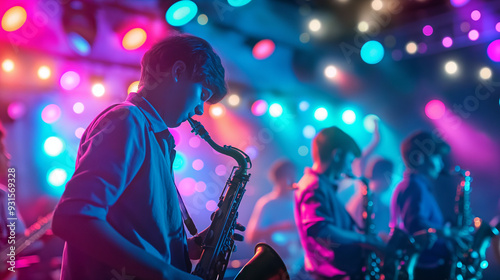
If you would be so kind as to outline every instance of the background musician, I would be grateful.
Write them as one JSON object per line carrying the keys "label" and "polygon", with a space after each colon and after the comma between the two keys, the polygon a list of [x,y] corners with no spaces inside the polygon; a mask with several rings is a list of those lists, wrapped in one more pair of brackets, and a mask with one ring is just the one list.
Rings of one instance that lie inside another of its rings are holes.
{"label": "background musician", "polygon": [[360,148],[351,137],[337,127],[334,126],[321,130],[313,140],[312,146],[313,166],[305,169],[303,176],[297,185],[298,189],[295,195],[295,217],[301,241],[305,251],[305,270],[309,272],[314,279],[342,279],[346,277],[353,279],[360,279],[363,264],[362,247],[381,248],[385,245],[377,236],[369,236],[356,232],[356,224],[337,197],[338,182],[343,179],[344,174],[352,174],[351,165],[353,160],[361,154]]}

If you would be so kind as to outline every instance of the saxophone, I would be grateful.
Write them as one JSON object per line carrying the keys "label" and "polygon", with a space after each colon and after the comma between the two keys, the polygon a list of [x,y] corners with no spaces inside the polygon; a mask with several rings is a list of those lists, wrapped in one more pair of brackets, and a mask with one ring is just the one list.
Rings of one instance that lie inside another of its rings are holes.
{"label": "saxophone", "polygon": [[[212,216],[212,222],[202,243],[202,252],[201,257],[193,273],[205,280],[210,280],[223,279],[228,265],[231,254],[235,248],[234,241],[232,238],[236,225],[236,221],[238,216],[238,209],[245,192],[245,187],[250,177],[247,172],[252,166],[249,156],[242,151],[234,147],[228,146],[220,146],[212,140],[207,131],[201,123],[191,118],[187,118],[190,124],[194,133],[200,135],[215,151],[233,158],[239,165],[234,167],[230,175],[220,196],[218,205],[219,209]],[[237,280],[250,279],[270,279],[276,275],[280,276],[280,279],[289,279],[284,263],[276,252],[271,247],[263,243],[261,243],[256,246],[254,257],[245,266],[236,278]]]}

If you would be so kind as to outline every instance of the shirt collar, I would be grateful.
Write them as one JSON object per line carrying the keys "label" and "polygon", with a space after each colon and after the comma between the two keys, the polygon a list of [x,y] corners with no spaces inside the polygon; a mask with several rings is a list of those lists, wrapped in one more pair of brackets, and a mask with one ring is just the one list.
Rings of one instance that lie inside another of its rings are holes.
{"label": "shirt collar", "polygon": [[154,133],[158,133],[168,129],[167,125],[165,123],[156,110],[145,98],[138,93],[131,92],[128,96],[126,100],[127,101],[137,106],[143,113],[146,117],[151,126]]}

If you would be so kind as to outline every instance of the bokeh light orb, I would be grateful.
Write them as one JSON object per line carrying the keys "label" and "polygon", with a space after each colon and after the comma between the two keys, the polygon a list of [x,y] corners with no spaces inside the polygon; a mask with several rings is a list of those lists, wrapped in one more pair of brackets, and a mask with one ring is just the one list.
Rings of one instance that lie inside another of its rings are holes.
{"label": "bokeh light orb", "polygon": [[403,56],[403,52],[401,51],[402,50],[396,49],[392,51],[391,55],[394,60],[397,61],[401,60]]}
{"label": "bokeh light orb", "polygon": [[270,105],[269,110],[269,114],[273,117],[278,117],[282,115],[283,111],[283,109],[281,105],[277,103],[273,103],[275,104]]}
{"label": "bokeh light orb", "polygon": [[433,27],[431,25],[427,25],[423,27],[422,31],[425,36],[431,36],[433,33]]}
{"label": "bokeh light orb", "polygon": [[467,4],[470,0],[450,0],[451,5],[455,7],[461,7]]}
{"label": "bokeh light orb", "polygon": [[199,147],[201,143],[200,139],[198,138],[200,137],[194,136],[190,138],[188,142],[190,147],[195,148]]}
{"label": "bokeh light orb", "polygon": [[195,190],[198,192],[204,192],[206,190],[206,186],[207,187],[205,182],[201,181],[197,182],[196,182],[195,186]]}
{"label": "bokeh light orb", "polygon": [[497,39],[490,43],[487,48],[487,54],[490,59],[495,62],[500,62],[500,39]]}
{"label": "bokeh light orb", "polygon": [[369,24],[365,21],[360,21],[357,26],[358,30],[361,32],[367,32],[369,29]]}
{"label": "bokeh light orb", "polygon": [[363,61],[369,64],[376,64],[380,62],[383,59],[384,55],[384,49],[381,43],[377,41],[373,40],[365,43],[362,47],[360,53],[361,57]]}
{"label": "bokeh light orb", "polygon": [[349,124],[349,125],[354,123],[356,119],[356,115],[354,111],[353,110],[347,109],[342,114],[342,121],[343,119],[344,123]]}
{"label": "bokeh light orb", "polygon": [[251,0],[227,0],[228,4],[234,7],[240,7],[245,5],[251,2]]}
{"label": "bokeh light orb", "polygon": [[218,206],[216,201],[212,200],[208,200],[210,201],[207,201],[205,206],[208,211],[212,212],[216,210],[217,210]]}
{"label": "bokeh light orb", "polygon": [[63,186],[66,182],[68,178],[68,174],[67,174],[66,170],[65,170],[61,168],[55,168],[48,171],[47,176],[47,181],[51,187],[58,187]]}
{"label": "bokeh light orb", "polygon": [[307,139],[313,139],[316,134],[316,129],[311,125],[306,125],[303,129],[303,136]]}
{"label": "bokeh light orb", "polygon": [[51,105],[48,105],[43,109],[41,114],[42,120],[46,123],[50,124],[55,122],[59,119],[61,115],[61,112],[60,107],[54,104],[49,104]]}
{"label": "bokeh light orb", "polygon": [[264,115],[267,111],[268,107],[268,103],[266,101],[262,100],[258,100],[254,102],[251,107],[252,114],[253,114],[256,116],[260,116]]}
{"label": "bokeh light orb", "polygon": [[204,163],[201,159],[197,159],[193,161],[192,166],[194,170],[198,171],[202,170],[204,166]]}
{"label": "bokeh light orb", "polygon": [[79,74],[73,71],[67,71],[61,76],[60,80],[60,84],[63,89],[68,90],[72,90],[76,88],[80,83],[80,78]]}
{"label": "bokeh light orb", "polygon": [[197,19],[197,22],[201,25],[206,25],[208,22],[208,16],[205,14],[200,14]]}
{"label": "bokeh light orb", "polygon": [[254,146],[252,145],[245,147],[244,151],[251,159],[255,159],[259,154],[259,150]]}
{"label": "bokeh light orb", "polygon": [[417,44],[415,42],[411,41],[406,44],[405,49],[408,54],[415,54],[417,51]]}
{"label": "bokeh light orb", "polygon": [[215,119],[220,118],[224,116],[226,112],[226,109],[224,105],[220,104],[214,104],[210,106],[209,111],[211,117]]}
{"label": "bokeh light orb", "polygon": [[298,149],[298,154],[301,156],[307,156],[309,152],[309,149],[305,146],[300,146]]}
{"label": "bokeh light orb", "polygon": [[184,155],[181,152],[177,151],[174,161],[172,166],[174,171],[176,171],[180,172],[184,170],[186,165],[186,159]]}
{"label": "bokeh light orb", "polygon": [[453,41],[451,37],[444,37],[442,40],[442,45],[446,48],[448,48],[452,46],[453,45]]}
{"label": "bokeh light orb", "polygon": [[468,36],[471,41],[476,41],[479,37],[479,32],[476,30],[471,30],[470,32],[469,30]]}
{"label": "bokeh light orb", "polygon": [[445,67],[444,68],[446,73],[451,75],[456,73],[458,70],[458,66],[456,62],[454,61],[448,61],[445,65]]}
{"label": "bokeh light orb", "polygon": [[376,11],[380,11],[383,7],[384,5],[382,1],[380,0],[373,0],[371,4],[372,9]]}
{"label": "bokeh light orb", "polygon": [[186,24],[194,18],[198,12],[198,8],[196,4],[192,1],[187,0],[183,0],[175,3],[168,9],[165,16],[166,20],[170,25],[175,26],[182,26]]}
{"label": "bokeh light orb", "polygon": [[91,46],[89,42],[79,34],[74,32],[70,32],[67,36],[68,41],[71,49],[75,51],[77,53],[81,55],[86,56],[90,54],[91,50]]}
{"label": "bokeh light orb", "polygon": [[500,32],[500,22],[498,22],[495,26],[495,30],[498,32]]}
{"label": "bokeh light orb", "polygon": [[43,80],[47,80],[51,75],[51,71],[49,67],[47,66],[40,66],[37,72],[39,78]]}
{"label": "bokeh light orb", "polygon": [[91,90],[93,95],[96,97],[101,97],[103,96],[105,92],[105,88],[104,85],[100,83],[97,83],[93,85]]}
{"label": "bokeh light orb", "polygon": [[380,118],[377,116],[373,114],[368,114],[370,115],[365,116],[363,120],[363,125],[366,131],[372,133],[375,131],[375,122],[379,122]]}
{"label": "bokeh light orb", "polygon": [[179,193],[184,196],[190,196],[194,194],[196,190],[196,181],[192,178],[188,177],[183,179],[179,182],[178,187]]}
{"label": "bokeh light orb", "polygon": [[301,33],[299,37],[300,42],[306,44],[304,43],[308,43],[310,41],[310,37],[309,33],[304,33],[306,32],[302,33]]}
{"label": "bokeh light orb", "polygon": [[73,110],[76,114],[80,114],[83,113],[84,109],[85,108],[83,103],[79,102],[76,102],[73,106]]}
{"label": "bokeh light orb", "polygon": [[264,39],[255,44],[253,48],[252,53],[255,59],[262,60],[267,58],[273,54],[275,50],[275,45],[273,41],[269,39]]}
{"label": "bokeh light orb", "polygon": [[26,106],[24,103],[17,101],[10,103],[7,108],[7,113],[9,117],[13,120],[15,120],[19,119],[25,115],[26,111]]}
{"label": "bokeh light orb", "polygon": [[488,67],[485,67],[481,68],[481,69],[479,73],[480,78],[484,80],[490,79],[492,76],[492,72],[490,68]]}
{"label": "bokeh light orb", "polygon": [[1,23],[2,27],[5,31],[10,32],[15,31],[22,27],[26,21],[27,17],[27,15],[26,11],[23,7],[19,6],[14,6],[6,11],[3,16],[2,19]]}
{"label": "bokeh light orb", "polygon": [[320,21],[317,19],[312,19],[309,23],[308,28],[309,26],[309,30],[313,32],[317,32],[321,29],[322,25]]}
{"label": "bokeh light orb", "polygon": [[471,19],[475,21],[478,21],[481,17],[481,13],[477,10],[475,10],[471,12]]}
{"label": "bokeh light orb", "polygon": [[52,157],[55,157],[61,154],[64,149],[64,144],[62,140],[58,137],[53,136],[48,138],[47,138],[44,143],[44,150],[46,154]]}
{"label": "bokeh light orb", "polygon": [[85,128],[81,127],[80,127],[76,129],[75,131],[75,135],[78,139],[82,139],[81,138],[83,135],[85,131]]}
{"label": "bokeh light orb", "polygon": [[137,49],[143,45],[146,41],[147,37],[147,34],[145,30],[141,28],[134,28],[127,32],[123,38],[122,42],[122,46],[127,50],[133,50]]}
{"label": "bokeh light orb", "polygon": [[240,103],[240,99],[239,95],[235,94],[231,94],[228,98],[228,104],[231,106],[235,107],[239,105]]}
{"label": "bokeh light orb", "polygon": [[129,85],[129,86],[127,90],[127,94],[130,94],[132,92],[137,92],[138,90],[139,85],[139,81],[135,81],[133,82]]}
{"label": "bokeh light orb", "polygon": [[324,121],[328,116],[328,112],[326,108],[322,107],[319,108],[314,111],[314,116],[316,120],[320,121]]}
{"label": "bokeh light orb", "polygon": [[338,72],[336,67],[332,65],[327,65],[329,66],[325,67],[324,72],[325,77],[329,78],[330,79],[335,78],[337,76],[337,72]]}
{"label": "bokeh light orb", "polygon": [[426,104],[425,109],[425,113],[427,117],[433,120],[436,120],[442,118],[445,113],[446,108],[443,102],[439,100],[431,100]]}
{"label": "bokeh light orb", "polygon": [[10,59],[5,59],[2,63],[2,67],[3,71],[8,72],[12,72],[14,70],[15,66],[14,62]]}
{"label": "bokeh light orb", "polygon": [[227,168],[226,166],[221,164],[221,165],[216,166],[215,171],[215,173],[219,176],[225,176],[227,172]]}
{"label": "bokeh light orb", "polygon": [[422,54],[426,52],[427,50],[427,44],[423,42],[421,42],[420,44],[419,42],[417,49],[418,53],[421,53]]}
{"label": "bokeh light orb", "polygon": [[304,111],[308,110],[308,109],[310,106],[309,102],[305,101],[301,101],[299,104],[299,109],[300,111]]}

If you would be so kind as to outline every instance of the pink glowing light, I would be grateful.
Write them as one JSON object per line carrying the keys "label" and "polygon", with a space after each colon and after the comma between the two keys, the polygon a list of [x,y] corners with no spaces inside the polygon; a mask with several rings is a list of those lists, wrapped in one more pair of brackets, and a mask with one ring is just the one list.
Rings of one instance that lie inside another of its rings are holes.
{"label": "pink glowing light", "polygon": [[433,27],[429,25],[427,25],[423,27],[423,31],[422,29],[424,35],[427,36],[431,36],[433,33]]}
{"label": "pink glowing light", "polygon": [[275,45],[273,41],[268,39],[264,39],[264,40],[259,41],[254,47],[252,51],[253,56],[258,60],[262,60],[267,58],[272,55],[275,49]]}
{"label": "pink glowing light", "polygon": [[215,169],[215,173],[219,176],[225,176],[227,171],[227,169],[225,165],[218,165]]}
{"label": "pink glowing light", "polygon": [[188,177],[180,181],[180,182],[178,185],[179,193],[184,196],[190,196],[194,194],[196,190],[196,181],[192,178]]}
{"label": "pink glowing light", "polygon": [[60,84],[63,89],[67,90],[71,90],[77,87],[80,83],[80,78],[79,74],[73,71],[67,71],[61,76],[60,80]]}
{"label": "pink glowing light", "polygon": [[477,10],[475,10],[471,12],[471,19],[475,21],[478,21],[481,17],[481,13]]}
{"label": "pink glowing light", "polygon": [[201,143],[199,137],[195,136],[196,137],[192,137],[189,139],[189,143],[190,147],[195,148],[199,147],[200,143]]}
{"label": "pink glowing light", "polygon": [[442,43],[444,47],[448,48],[452,46],[453,45],[453,41],[451,37],[445,37],[444,39],[443,37]]}
{"label": "pink glowing light", "polygon": [[75,135],[78,139],[82,139],[81,138],[83,135],[85,131],[85,129],[81,127],[80,127],[76,129],[75,131]]}
{"label": "pink glowing light", "polygon": [[476,30],[471,30],[468,34],[469,39],[472,41],[476,41],[479,37],[479,32]]}
{"label": "pink glowing light", "polygon": [[206,209],[211,212],[216,210],[218,206],[217,207],[217,202],[213,201],[215,200],[210,200],[208,201],[207,201],[206,205]]}
{"label": "pink glowing light", "polygon": [[202,181],[198,181],[200,182],[197,182],[195,186],[195,190],[198,192],[204,192],[206,189],[206,183]]}
{"label": "pink glowing light", "polygon": [[500,62],[500,39],[497,39],[489,44],[487,50],[487,54],[490,59],[495,62]]}
{"label": "pink glowing light", "polygon": [[442,118],[445,112],[446,108],[443,102],[439,100],[431,100],[426,104],[425,109],[426,116],[434,120]]}
{"label": "pink glowing light", "polygon": [[496,31],[499,32],[500,32],[500,22],[498,22],[495,26]]}
{"label": "pink glowing light", "polygon": [[49,124],[52,123],[56,122],[60,117],[61,116],[61,112],[60,107],[54,104],[49,104],[51,105],[47,105],[42,111],[41,117],[44,122]]}
{"label": "pink glowing light", "polygon": [[179,145],[179,144],[181,140],[181,136],[179,132],[175,129],[169,129],[169,131],[172,135],[174,139],[174,141],[176,146]]}
{"label": "pink glowing light", "polygon": [[7,112],[8,116],[13,120],[19,119],[20,118],[24,116],[26,112],[26,107],[24,103],[18,102],[17,101],[8,105]]}
{"label": "pink glowing light", "polygon": [[427,44],[426,44],[422,42],[418,44],[418,48],[417,49],[419,53],[425,53],[427,50],[428,49]]}
{"label": "pink glowing light", "polygon": [[198,170],[196,171],[200,171],[204,167],[204,163],[201,159],[197,159],[193,161],[192,165],[193,169]]}
{"label": "pink glowing light", "polygon": [[468,3],[470,1],[468,0],[451,0],[450,2],[452,6],[457,7],[461,7]]}
{"label": "pink glowing light", "polygon": [[256,100],[252,105],[251,109],[252,113],[256,116],[260,116],[264,115],[267,111],[268,107],[268,103],[266,101],[262,100]]}

